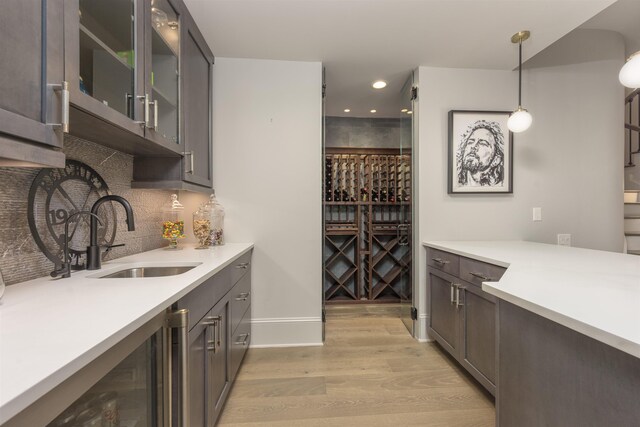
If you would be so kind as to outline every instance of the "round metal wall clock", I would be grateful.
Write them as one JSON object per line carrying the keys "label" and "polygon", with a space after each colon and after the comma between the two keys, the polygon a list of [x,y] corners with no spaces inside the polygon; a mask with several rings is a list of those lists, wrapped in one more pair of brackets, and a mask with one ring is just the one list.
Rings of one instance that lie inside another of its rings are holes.
{"label": "round metal wall clock", "polygon": [[[69,216],[78,211],[88,211],[100,197],[110,194],[106,182],[94,169],[79,161],[67,159],[65,169],[42,169],[35,178],[30,189],[28,203],[28,220],[31,232],[40,250],[53,262],[57,265],[63,261],[64,235],[65,222]],[[89,243],[90,221],[89,216],[81,215],[72,219],[69,224],[69,251],[71,259],[71,269],[84,269],[85,251]],[[106,246],[113,244],[116,234],[116,216],[114,208],[111,203],[104,203],[98,213],[103,224],[98,229],[98,244]]]}

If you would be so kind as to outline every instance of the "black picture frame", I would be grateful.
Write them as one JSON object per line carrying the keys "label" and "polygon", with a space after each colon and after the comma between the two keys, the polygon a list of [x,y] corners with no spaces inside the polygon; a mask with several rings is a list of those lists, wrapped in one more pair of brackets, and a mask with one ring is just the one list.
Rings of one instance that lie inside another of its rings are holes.
{"label": "black picture frame", "polygon": [[[513,135],[506,125],[511,111],[450,110],[448,114],[448,194],[513,194]],[[467,151],[467,148],[472,142],[475,146]]]}

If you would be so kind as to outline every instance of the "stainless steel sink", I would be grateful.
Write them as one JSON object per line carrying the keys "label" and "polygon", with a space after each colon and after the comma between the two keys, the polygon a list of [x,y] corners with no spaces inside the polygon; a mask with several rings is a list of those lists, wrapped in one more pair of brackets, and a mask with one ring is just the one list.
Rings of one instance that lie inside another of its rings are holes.
{"label": "stainless steel sink", "polygon": [[192,265],[190,266],[159,266],[137,267],[123,269],[100,277],[98,278],[143,278],[158,277],[173,276],[182,274],[196,267]]}

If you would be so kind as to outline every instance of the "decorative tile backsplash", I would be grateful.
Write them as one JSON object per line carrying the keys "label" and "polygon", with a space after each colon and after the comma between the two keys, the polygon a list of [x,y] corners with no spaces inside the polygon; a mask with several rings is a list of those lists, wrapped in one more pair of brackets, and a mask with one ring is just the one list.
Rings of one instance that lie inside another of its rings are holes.
{"label": "decorative tile backsplash", "polygon": [[[167,202],[172,191],[166,190],[153,190],[131,189],[131,184],[133,169],[133,157],[115,150],[67,135],[64,150],[68,159],[75,159],[87,164],[97,171],[108,184],[111,194],[121,195],[130,202],[134,212],[136,229],[132,232],[126,231],[123,211],[118,210],[118,228],[115,243],[125,243],[124,247],[114,248],[108,255],[108,260],[165,246],[166,242],[161,237],[160,225],[161,219],[161,207]],[[5,281],[9,285],[48,275],[54,268],[53,264],[40,250],[32,237],[27,218],[28,194],[33,180],[41,169],[13,168],[0,168],[0,269]]]}

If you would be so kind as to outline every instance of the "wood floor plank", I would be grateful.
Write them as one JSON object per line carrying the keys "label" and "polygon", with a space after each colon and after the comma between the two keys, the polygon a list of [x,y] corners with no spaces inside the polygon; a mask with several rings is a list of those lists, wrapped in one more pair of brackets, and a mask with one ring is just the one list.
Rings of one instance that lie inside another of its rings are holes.
{"label": "wood floor plank", "polygon": [[417,427],[493,427],[495,423],[494,408],[485,409],[458,409],[454,411],[416,412],[399,414],[381,415],[363,415],[343,417],[295,420],[264,421],[244,423],[225,423],[224,427],[344,427],[348,426],[377,427],[402,426]]}
{"label": "wood floor plank", "polygon": [[486,427],[495,425],[495,412],[492,398],[434,343],[420,343],[411,338],[398,316],[398,307],[354,305],[327,307],[326,340],[324,346],[310,347],[262,349],[249,349],[218,425],[225,427],[297,427],[356,426],[377,427],[397,426],[458,427]]}
{"label": "wood floor plank", "polygon": [[295,377],[293,378],[282,378],[260,379],[248,380],[238,379],[234,385],[234,398],[241,399],[263,397],[307,396],[314,395],[322,395],[326,394],[326,385],[324,377]]}
{"label": "wood floor plank", "polygon": [[473,409],[486,409],[491,405],[485,400],[478,399],[478,392],[465,385],[461,387],[433,388],[430,393],[417,393],[365,395],[340,396],[336,397],[328,396],[316,396],[312,399],[307,396],[246,399],[231,399],[225,408],[223,418],[224,422],[249,422],[257,420],[271,421],[296,419],[303,420],[318,418],[330,418],[363,415],[385,415],[401,413],[439,411],[447,410],[454,412],[458,408],[463,407]]}

